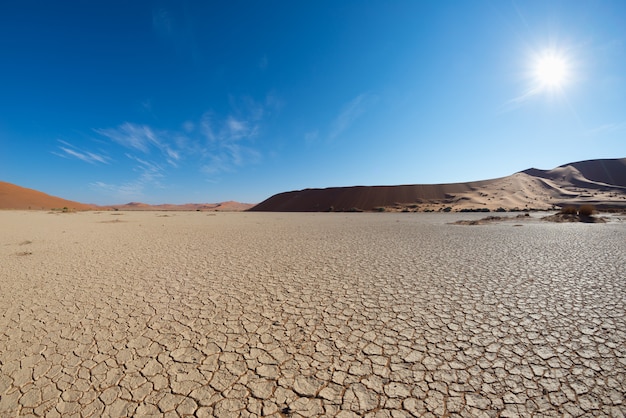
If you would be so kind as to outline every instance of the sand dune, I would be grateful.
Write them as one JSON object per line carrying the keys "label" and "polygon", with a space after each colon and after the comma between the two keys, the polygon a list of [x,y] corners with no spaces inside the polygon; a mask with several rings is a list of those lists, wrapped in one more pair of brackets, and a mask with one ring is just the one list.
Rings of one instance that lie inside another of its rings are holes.
{"label": "sand dune", "polygon": [[0,209],[31,209],[46,210],[67,208],[71,210],[85,210],[94,209],[96,205],[90,205],[64,199],[35,190],[22,187],[9,183],[0,181]]}
{"label": "sand dune", "polygon": [[502,178],[475,182],[427,185],[373,186],[344,187],[321,189],[309,189],[276,194],[250,210],[256,211],[292,211],[296,212],[317,211],[385,210],[392,211],[484,210],[496,210],[500,208],[508,210],[549,209],[556,207],[589,203],[601,207],[626,207],[626,158],[620,159],[591,160],[567,164],[551,170],[530,169]]}
{"label": "sand dune", "polygon": [[152,211],[156,210],[173,211],[244,211],[255,205],[230,201],[218,203],[191,203],[179,205],[172,204],[152,205],[139,202],[132,202],[120,205],[99,206],[90,204],[85,204],[60,198],[35,190],[19,186],[5,182],[0,182],[0,209],[23,209],[42,210],[61,209],[66,208],[70,210],[119,210]]}
{"label": "sand dune", "polygon": [[232,201],[226,201],[228,202],[214,203],[203,203],[171,204],[150,205],[142,203],[132,202],[127,204],[110,206],[110,208],[118,210],[152,211],[156,210],[169,211],[244,211],[249,209],[255,205],[251,204],[243,203]]}
{"label": "sand dune", "polygon": [[523,171],[527,174],[556,181],[560,180],[562,181],[577,182],[581,181],[589,183],[626,187],[626,158],[621,159],[610,159],[582,161],[561,166],[551,170],[540,170],[535,168]]}
{"label": "sand dune", "polygon": [[592,204],[600,208],[614,207],[626,208],[626,158],[590,160],[566,164],[550,170],[531,168],[507,177],[481,181],[445,184],[422,184],[391,186],[371,186],[337,187],[321,189],[308,189],[277,194],[255,206],[239,202],[172,204],[152,205],[136,202],[121,205],[101,206],[85,204],[64,199],[4,182],[0,182],[0,209],[40,209],[67,208],[72,210],[107,209],[142,211],[151,210],[182,211],[242,211],[313,212],[336,211],[370,211],[383,210],[388,211],[493,210],[503,209],[507,210],[548,209],[569,205]]}

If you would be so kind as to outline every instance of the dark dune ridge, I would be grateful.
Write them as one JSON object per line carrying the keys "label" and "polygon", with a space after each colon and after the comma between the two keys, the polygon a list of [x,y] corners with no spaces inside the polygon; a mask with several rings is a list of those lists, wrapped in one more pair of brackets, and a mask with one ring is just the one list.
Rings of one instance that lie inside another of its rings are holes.
{"label": "dark dune ridge", "polygon": [[503,178],[465,183],[422,185],[336,187],[321,189],[307,189],[276,194],[252,208],[253,211],[304,212],[335,211],[412,210],[498,210],[549,209],[566,205],[593,204],[600,208],[607,207],[626,208],[626,158],[589,160],[563,165],[551,170],[529,169]]}
{"label": "dark dune ridge", "polygon": [[415,202],[444,201],[453,194],[468,192],[489,184],[489,181],[479,182],[429,185],[370,186],[338,187],[319,189],[309,189],[281,193],[273,196],[252,208],[251,211],[329,211],[333,210],[346,211],[354,209],[373,210],[378,207],[392,206],[399,202]]}
{"label": "dark dune ridge", "polygon": [[589,160],[566,164],[550,170],[544,170],[533,168],[502,178],[480,181],[449,184],[335,187],[323,189],[308,189],[277,194],[254,206],[242,203],[232,202],[174,205],[150,205],[139,203],[111,206],[97,206],[64,199],[35,190],[0,181],[0,209],[38,209],[103,210],[111,209],[126,210],[177,210],[240,211],[244,210],[288,212],[359,211],[374,211],[378,210],[395,211],[480,210],[503,210],[550,209],[567,205],[592,204],[599,208],[617,208],[626,209],[626,158]]}

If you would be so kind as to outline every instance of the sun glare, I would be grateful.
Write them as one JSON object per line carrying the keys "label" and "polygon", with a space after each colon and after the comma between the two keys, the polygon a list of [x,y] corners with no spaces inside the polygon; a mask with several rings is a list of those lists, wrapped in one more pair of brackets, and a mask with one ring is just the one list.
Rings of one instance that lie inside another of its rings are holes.
{"label": "sun glare", "polygon": [[534,66],[534,78],[540,90],[553,90],[562,88],[567,83],[570,71],[568,62],[565,56],[554,51],[549,51],[543,53],[535,59]]}

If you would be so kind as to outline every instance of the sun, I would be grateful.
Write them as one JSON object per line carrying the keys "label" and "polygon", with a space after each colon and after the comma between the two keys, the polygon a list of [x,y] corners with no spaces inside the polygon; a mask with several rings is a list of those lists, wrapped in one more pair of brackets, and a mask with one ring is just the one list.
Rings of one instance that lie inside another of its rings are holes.
{"label": "sun", "polygon": [[533,68],[534,68],[533,75],[538,88],[541,90],[554,90],[561,89],[568,82],[570,75],[570,66],[566,57],[566,56],[555,51],[546,51],[535,58]]}
{"label": "sun", "polygon": [[579,70],[579,61],[573,53],[574,51],[571,47],[546,45],[542,48],[530,50],[522,59],[525,61],[524,70],[521,74],[526,85],[525,90],[519,95],[508,101],[505,108],[513,108],[535,98],[543,97],[551,101],[567,100],[568,92],[580,79]]}

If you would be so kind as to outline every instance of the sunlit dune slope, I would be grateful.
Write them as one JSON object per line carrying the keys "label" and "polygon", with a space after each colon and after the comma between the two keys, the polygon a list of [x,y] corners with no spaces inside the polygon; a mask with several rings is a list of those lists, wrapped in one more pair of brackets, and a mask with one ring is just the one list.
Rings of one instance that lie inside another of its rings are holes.
{"label": "sunlit dune slope", "polygon": [[304,212],[308,211],[399,210],[422,211],[426,210],[501,209],[513,210],[536,209],[550,209],[558,206],[589,203],[601,207],[626,207],[626,158],[583,161],[564,165],[551,170],[530,169],[502,178],[473,182],[449,184],[421,185],[341,187],[322,189],[309,189],[281,193],[273,196],[251,209],[255,211],[283,211]]}
{"label": "sunlit dune slope", "polygon": [[621,159],[608,159],[583,161],[564,165],[551,170],[541,170],[533,168],[524,171],[524,173],[537,177],[548,179],[565,185],[584,186],[588,186],[592,183],[599,187],[607,186],[610,187],[626,187],[626,158]]}
{"label": "sunlit dune slope", "polygon": [[45,209],[47,210],[55,208],[65,208],[77,210],[87,210],[95,208],[95,206],[72,201],[49,195],[39,191],[22,187],[9,183],[0,181],[0,209]]}

